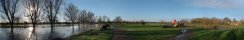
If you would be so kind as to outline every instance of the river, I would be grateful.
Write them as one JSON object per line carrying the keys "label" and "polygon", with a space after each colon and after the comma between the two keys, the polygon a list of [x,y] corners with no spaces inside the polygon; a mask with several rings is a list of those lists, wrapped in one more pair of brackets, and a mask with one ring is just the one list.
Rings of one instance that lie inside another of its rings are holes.
{"label": "river", "polygon": [[22,27],[14,27],[13,29],[9,28],[0,28],[0,40],[11,40],[9,39],[18,40],[43,40],[58,39],[63,39],[73,36],[71,35],[76,35],[87,31],[95,28],[97,26],[95,25],[79,25],[77,24],[73,26],[65,24],[58,24],[53,27],[52,27],[48,24],[43,24],[41,25],[37,25],[34,27],[33,27],[30,25],[22,25]]}

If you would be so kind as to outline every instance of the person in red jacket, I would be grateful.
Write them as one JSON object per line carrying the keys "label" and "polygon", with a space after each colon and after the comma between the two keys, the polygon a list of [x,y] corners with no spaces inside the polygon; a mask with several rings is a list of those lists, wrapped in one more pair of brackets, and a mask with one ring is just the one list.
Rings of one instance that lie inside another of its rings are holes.
{"label": "person in red jacket", "polygon": [[175,26],[176,28],[177,22],[176,20],[172,20],[171,22],[174,28]]}

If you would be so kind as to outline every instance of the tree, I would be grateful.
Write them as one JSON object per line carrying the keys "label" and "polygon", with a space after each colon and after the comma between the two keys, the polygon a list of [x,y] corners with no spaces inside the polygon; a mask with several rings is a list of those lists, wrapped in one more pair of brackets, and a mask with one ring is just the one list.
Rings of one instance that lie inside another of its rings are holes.
{"label": "tree", "polygon": [[210,22],[211,20],[210,24],[213,26],[216,26],[220,24],[221,22],[222,24],[222,20],[218,18],[215,17],[211,18]]}
{"label": "tree", "polygon": [[223,20],[223,23],[228,24],[232,23],[231,22],[231,19],[227,17],[226,16]]}
{"label": "tree", "polygon": [[13,23],[19,23],[21,21],[21,17],[15,17],[14,21],[16,21]]}
{"label": "tree", "polygon": [[19,1],[20,0],[0,0],[0,4],[1,8],[0,6],[0,12],[2,12],[1,18],[2,17],[4,21],[6,18],[11,25],[11,29],[12,28],[15,21],[17,10],[18,12],[18,6],[17,8]]}
{"label": "tree", "polygon": [[41,21],[42,11],[43,5],[43,1],[41,0],[26,0],[23,2],[25,9],[26,7],[27,13],[25,13],[26,15],[26,17],[28,17],[30,21],[33,25],[33,27],[34,27],[36,23]]}
{"label": "tree", "polygon": [[205,24],[204,25],[204,27],[207,28],[207,26],[208,26],[213,22],[208,18],[195,18],[190,21],[193,23]]}
{"label": "tree", "polygon": [[43,10],[47,19],[48,19],[48,21],[51,25],[50,39],[51,40],[53,37],[53,29],[55,21],[57,21],[57,14],[61,13],[60,12],[61,5],[63,4],[63,0],[41,0],[44,1],[44,6]]}
{"label": "tree", "polygon": [[66,9],[65,16],[67,19],[67,20],[72,22],[72,26],[76,21],[77,23],[78,18],[78,14],[79,10],[77,7],[72,4],[70,4],[64,9]]}
{"label": "tree", "polygon": [[142,25],[145,25],[147,23],[143,20],[140,21]]}
{"label": "tree", "polygon": [[186,24],[188,23],[188,19],[182,19],[178,22]]}
{"label": "tree", "polygon": [[243,25],[244,23],[244,19],[241,19],[240,21]]}
{"label": "tree", "polygon": [[45,15],[47,18],[49,22],[49,24],[50,22],[52,27],[53,25],[57,19],[57,14],[59,14],[62,3],[63,5],[63,0],[41,0],[45,2],[44,5],[44,11],[46,15]]}
{"label": "tree", "polygon": [[105,24],[107,17],[108,16],[102,16],[102,22],[104,22]]}
{"label": "tree", "polygon": [[233,22],[237,22],[237,20],[235,18],[231,21]]}
{"label": "tree", "polygon": [[81,10],[78,15],[79,16],[78,19],[78,23],[84,23],[85,22],[84,18],[85,20],[85,16],[87,12],[86,10]]}
{"label": "tree", "polygon": [[83,25],[85,23],[91,23],[95,22],[95,18],[96,20],[94,13],[90,11],[84,10],[83,10],[79,13],[78,22],[81,23],[82,21]]}
{"label": "tree", "polygon": [[102,17],[100,15],[97,20],[98,23],[101,23],[102,21]]}
{"label": "tree", "polygon": [[119,16],[115,17],[115,19],[113,21],[117,23],[118,23],[122,22],[122,18]]}
{"label": "tree", "polygon": [[109,17],[108,16],[106,20],[109,24],[111,21]]}
{"label": "tree", "polygon": [[162,21],[161,19],[160,24],[165,24],[166,23],[163,19]]}
{"label": "tree", "polygon": [[93,12],[89,11],[87,14],[86,19],[88,23],[90,23],[94,22],[94,16],[95,16]]}
{"label": "tree", "polygon": [[11,34],[9,37],[12,38],[9,40],[14,40],[13,36],[14,37],[13,33],[12,35],[13,31],[13,26],[16,18],[16,14],[18,10],[18,6],[17,8],[19,1],[20,0],[0,0],[0,12],[2,12],[1,17],[1,18],[5,18],[3,20],[7,19],[11,26]]}

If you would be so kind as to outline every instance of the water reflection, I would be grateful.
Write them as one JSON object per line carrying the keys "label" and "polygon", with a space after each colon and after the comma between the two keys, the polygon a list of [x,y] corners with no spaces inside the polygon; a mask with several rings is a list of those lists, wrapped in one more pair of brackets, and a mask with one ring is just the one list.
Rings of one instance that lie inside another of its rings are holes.
{"label": "water reflection", "polygon": [[[0,28],[0,32],[1,36],[0,35],[0,40],[12,40],[10,39],[17,40],[43,40],[58,39],[64,39],[72,36],[73,35],[74,35],[90,30],[94,28],[96,26],[94,25],[75,25],[73,26],[64,24],[61,24],[57,25],[55,27],[51,28],[50,25],[36,25],[35,29],[34,27],[26,26],[28,27],[14,28],[13,29],[13,30],[10,29],[12,28]],[[13,38],[9,37],[9,36],[13,35]],[[14,31],[12,32],[10,31]]]}

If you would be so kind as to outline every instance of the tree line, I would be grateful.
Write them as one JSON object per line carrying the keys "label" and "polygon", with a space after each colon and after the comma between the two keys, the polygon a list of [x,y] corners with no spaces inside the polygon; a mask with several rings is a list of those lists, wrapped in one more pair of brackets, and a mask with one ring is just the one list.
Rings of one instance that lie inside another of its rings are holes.
{"label": "tree line", "polygon": [[[28,23],[32,23],[34,25],[38,23],[50,23],[52,25],[56,23],[60,23],[59,22],[60,19],[58,17],[62,16],[60,15],[64,15],[65,18],[61,18],[66,20],[65,21],[65,22],[74,23],[96,23],[94,22],[98,23],[107,22],[118,22],[122,21],[122,18],[119,16],[118,16],[112,21],[111,20],[109,17],[105,16],[95,16],[95,14],[91,11],[86,10],[82,10],[78,9],[78,7],[71,3],[68,3],[67,5],[63,5],[66,4],[64,0],[0,0],[1,4],[0,2],[0,10],[1,21],[3,21],[11,24],[12,26],[15,22],[16,23],[22,22],[23,23],[23,19],[22,21],[20,20],[24,18],[21,18],[21,16],[27,17],[29,21],[30,22],[25,22]],[[22,9],[25,9],[24,13],[21,13],[19,12],[20,8],[19,6],[23,6],[24,8]],[[60,11],[63,10],[65,11]],[[62,9],[63,8],[65,9]]]}
{"label": "tree line", "polygon": [[180,23],[193,24],[200,24],[205,26],[203,27],[208,27],[221,26],[221,25],[224,26],[222,25],[228,26],[232,26],[244,24],[244,20],[241,20],[231,19],[227,17],[220,19],[222,18],[218,18],[214,17],[210,18],[203,17],[201,18],[193,18],[189,20],[185,19],[183,19],[179,21]]}
{"label": "tree line", "polygon": [[[21,22],[24,23],[29,23],[33,25],[33,30],[35,30],[35,25],[38,23],[47,23],[51,25],[51,30],[50,37],[48,38],[52,39],[53,37],[53,33],[54,27],[56,23],[60,23],[60,19],[58,18],[65,17],[61,19],[65,19],[65,22],[73,24],[77,23],[88,24],[96,23],[113,22],[121,22],[122,20],[123,19],[119,16],[117,16],[112,22],[109,17],[105,16],[98,16],[100,17],[95,16],[95,14],[91,11],[78,9],[78,7],[71,3],[70,3],[66,5],[63,4],[66,4],[65,1],[66,0],[0,0],[0,21],[4,24],[10,24],[11,30],[9,37],[10,39],[8,40],[15,40],[14,35],[14,24],[19,23]],[[23,16],[27,18],[28,18],[29,22],[23,22],[24,21],[26,20],[22,20],[20,19],[25,19],[21,17]],[[25,11],[20,12],[20,9],[25,10]],[[3,26],[2,24],[1,26]],[[21,7],[22,6],[24,7]],[[65,9],[62,9],[63,8]],[[62,16],[63,15],[65,16]],[[4,22],[6,23],[3,23]],[[73,27],[74,29],[74,26]]]}

